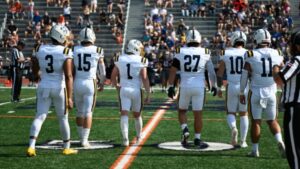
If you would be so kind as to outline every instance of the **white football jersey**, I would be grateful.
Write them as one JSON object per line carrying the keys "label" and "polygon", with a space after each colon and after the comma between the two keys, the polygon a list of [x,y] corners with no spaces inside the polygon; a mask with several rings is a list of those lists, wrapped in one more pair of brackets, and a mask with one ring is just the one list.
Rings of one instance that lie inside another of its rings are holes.
{"label": "white football jersey", "polygon": [[247,50],[243,48],[229,48],[224,51],[222,51],[222,55],[220,58],[225,64],[227,79],[228,83],[236,84],[240,84],[240,80],[245,61],[244,59],[245,55],[245,53]]}
{"label": "white football jersey", "polygon": [[272,74],[272,70],[275,65],[279,65],[283,62],[283,58],[280,51],[270,48],[260,48],[252,51],[248,51],[246,54],[246,62],[248,62],[251,66],[251,75],[250,80],[251,78],[251,88],[256,88],[267,87],[275,84]]}
{"label": "white football jersey", "polygon": [[37,47],[36,50],[36,57],[38,60],[41,74],[40,79],[41,77],[41,81],[39,83],[39,87],[44,88],[60,88],[65,87],[65,79],[63,65],[66,60],[70,58],[72,58],[72,52],[70,49],[63,46],[57,45],[53,45],[49,44],[51,45],[42,45]]}
{"label": "white football jersey", "polygon": [[140,73],[141,69],[147,67],[148,63],[148,60],[145,58],[138,55],[132,55],[124,54],[120,56],[117,56],[115,59],[115,65],[119,70],[120,82],[120,86],[123,87],[128,87],[141,88],[142,83],[141,80]]}
{"label": "white football jersey", "polygon": [[183,87],[205,87],[205,72],[206,66],[209,61],[211,62],[210,58],[211,58],[209,49],[198,47],[181,47],[179,53],[175,55],[175,60],[176,58],[179,62],[178,69],[180,73],[181,80],[180,81],[180,86]]}
{"label": "white football jersey", "polygon": [[103,53],[103,49],[99,47],[93,46],[94,45],[85,47],[80,45],[81,46],[75,46],[73,50],[73,54],[75,70],[76,71],[75,76],[76,79],[96,79],[97,66],[98,64],[99,59],[104,57]]}

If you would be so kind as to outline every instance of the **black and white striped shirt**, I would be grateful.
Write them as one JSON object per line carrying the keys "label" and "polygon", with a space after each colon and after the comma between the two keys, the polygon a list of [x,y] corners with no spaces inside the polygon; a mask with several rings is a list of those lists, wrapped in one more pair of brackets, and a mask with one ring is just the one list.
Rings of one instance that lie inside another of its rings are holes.
{"label": "black and white striped shirt", "polygon": [[24,56],[21,50],[20,52],[15,46],[12,50],[11,57],[12,58],[11,61],[11,66],[15,68],[18,68],[23,69],[25,65],[24,64],[23,62],[18,62],[18,59],[23,58],[24,58]]}
{"label": "black and white striped shirt", "polygon": [[297,57],[293,57],[290,62],[288,62],[285,66],[279,73],[279,75],[285,84],[284,87],[282,98],[282,102],[285,103],[292,103],[292,104],[296,103],[300,103],[300,56],[295,56]]}

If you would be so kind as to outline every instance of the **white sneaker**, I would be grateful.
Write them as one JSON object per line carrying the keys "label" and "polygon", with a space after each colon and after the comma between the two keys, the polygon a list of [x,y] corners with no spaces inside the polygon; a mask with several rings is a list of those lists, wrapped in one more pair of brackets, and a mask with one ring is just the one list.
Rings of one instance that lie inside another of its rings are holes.
{"label": "white sneaker", "polygon": [[241,142],[241,148],[245,148],[249,146],[247,145],[246,141],[242,141],[244,142]]}
{"label": "white sneaker", "polygon": [[231,144],[234,146],[238,144],[238,130],[235,128],[233,128],[231,132]]}
{"label": "white sneaker", "polygon": [[280,152],[282,158],[286,158],[285,146],[283,142],[279,142],[278,144],[278,148]]}
{"label": "white sneaker", "polygon": [[250,154],[249,152],[247,156],[250,157],[259,157],[260,155],[259,156],[259,151],[251,151]]}
{"label": "white sneaker", "polygon": [[125,147],[129,146],[129,140],[128,139],[124,139],[123,137],[123,146],[127,146]]}

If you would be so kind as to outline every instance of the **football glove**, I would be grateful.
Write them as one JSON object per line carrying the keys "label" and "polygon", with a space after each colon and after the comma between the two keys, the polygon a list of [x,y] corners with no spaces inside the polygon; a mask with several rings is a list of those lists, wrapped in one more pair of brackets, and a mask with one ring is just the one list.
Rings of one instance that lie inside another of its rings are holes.
{"label": "football glove", "polygon": [[170,86],[168,89],[168,97],[173,99],[175,95],[175,87],[174,86]]}

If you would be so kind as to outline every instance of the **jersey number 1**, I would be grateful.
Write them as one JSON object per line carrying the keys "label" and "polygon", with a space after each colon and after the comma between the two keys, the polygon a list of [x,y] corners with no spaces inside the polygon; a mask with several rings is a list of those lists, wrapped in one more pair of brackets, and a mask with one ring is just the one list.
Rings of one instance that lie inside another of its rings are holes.
{"label": "jersey number 1", "polygon": [[126,64],[127,68],[127,77],[128,79],[132,79],[133,78],[130,74],[130,64]]}

